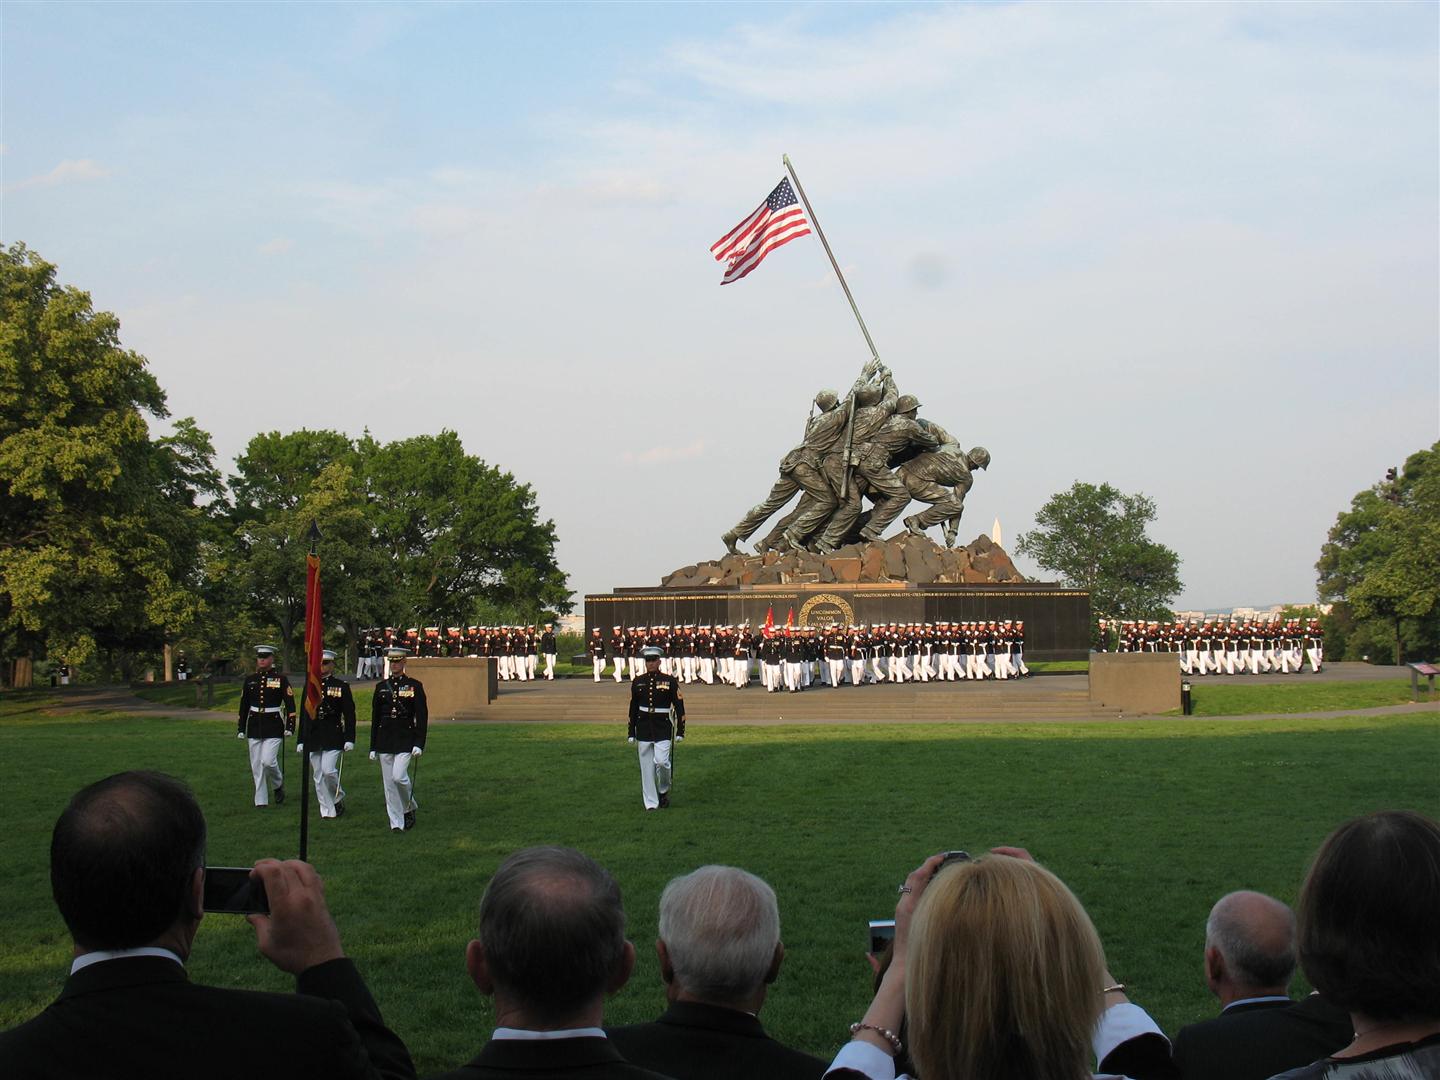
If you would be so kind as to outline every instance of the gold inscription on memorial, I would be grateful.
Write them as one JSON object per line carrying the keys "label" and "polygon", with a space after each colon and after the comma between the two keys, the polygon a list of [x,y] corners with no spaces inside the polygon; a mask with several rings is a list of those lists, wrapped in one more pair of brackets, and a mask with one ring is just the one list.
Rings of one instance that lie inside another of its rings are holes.
{"label": "gold inscription on memorial", "polygon": [[851,624],[855,622],[854,610],[848,602],[837,594],[821,593],[808,599],[800,609],[799,624],[820,627],[826,627],[837,624]]}

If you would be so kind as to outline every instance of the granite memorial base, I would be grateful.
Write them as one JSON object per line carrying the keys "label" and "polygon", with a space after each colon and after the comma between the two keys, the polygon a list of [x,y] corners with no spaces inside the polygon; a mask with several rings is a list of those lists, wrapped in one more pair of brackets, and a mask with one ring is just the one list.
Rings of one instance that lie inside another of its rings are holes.
{"label": "granite memorial base", "polygon": [[860,585],[800,584],[711,587],[703,589],[629,588],[585,596],[585,636],[598,627],[607,643],[613,626],[739,625],[747,621],[753,630],[761,628],[772,610],[776,626],[783,626],[792,610],[795,624],[822,628],[830,625],[1022,620],[1026,630],[1025,655],[1027,660],[1082,660],[1088,657],[1091,624],[1089,592],[1048,583],[1032,583],[916,585],[902,581]]}
{"label": "granite memorial base", "polygon": [[458,657],[454,658],[410,657],[406,665],[407,674],[424,684],[429,714],[432,719],[480,719],[485,717],[489,704],[495,700],[497,692],[497,663],[494,657]]}
{"label": "granite memorial base", "polygon": [[1138,653],[1097,653],[1090,656],[1089,677],[1090,699],[1093,704],[1119,712],[1135,714],[1157,714],[1181,708],[1180,692],[1181,674],[1177,655],[1173,653]]}

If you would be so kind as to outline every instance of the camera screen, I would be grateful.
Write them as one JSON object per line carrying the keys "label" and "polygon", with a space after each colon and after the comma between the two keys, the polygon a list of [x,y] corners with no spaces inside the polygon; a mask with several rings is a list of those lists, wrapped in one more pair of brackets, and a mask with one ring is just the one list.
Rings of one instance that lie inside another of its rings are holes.
{"label": "camera screen", "polygon": [[269,913],[268,903],[263,884],[258,880],[250,880],[250,868],[206,867],[203,906],[205,912],[246,914],[253,913]]}
{"label": "camera screen", "polygon": [[893,919],[886,920],[869,920],[869,926],[870,952],[877,955],[884,952],[893,940],[895,931],[895,923]]}

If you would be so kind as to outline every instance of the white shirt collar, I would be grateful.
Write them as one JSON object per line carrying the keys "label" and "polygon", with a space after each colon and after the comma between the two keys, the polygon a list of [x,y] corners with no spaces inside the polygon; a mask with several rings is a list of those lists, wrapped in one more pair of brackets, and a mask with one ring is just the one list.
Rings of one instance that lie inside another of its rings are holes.
{"label": "white shirt collar", "polygon": [[141,947],[137,948],[113,950],[96,950],[84,953],[73,960],[70,971],[72,975],[81,970],[94,964],[117,959],[125,959],[137,957],[159,957],[169,959],[184,967],[183,960],[173,951],[157,947]]}
{"label": "white shirt collar", "polygon": [[545,1031],[499,1027],[492,1034],[492,1040],[547,1040],[594,1037],[606,1038],[604,1031],[598,1027]]}
{"label": "white shirt collar", "polygon": [[1273,1002],[1285,1002],[1289,1003],[1291,999],[1284,995],[1262,995],[1233,1001],[1222,1009],[1222,1013],[1238,1006],[1260,1003]]}

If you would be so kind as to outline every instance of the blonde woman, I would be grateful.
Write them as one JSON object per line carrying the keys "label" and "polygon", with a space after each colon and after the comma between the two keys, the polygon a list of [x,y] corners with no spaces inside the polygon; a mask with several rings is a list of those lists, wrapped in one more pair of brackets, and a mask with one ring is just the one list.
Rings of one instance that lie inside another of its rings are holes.
{"label": "blonde woman", "polygon": [[[976,860],[952,862],[940,870],[944,855],[929,858],[906,879],[896,911],[894,957],[864,1018],[851,1027],[852,1041],[841,1050],[825,1077],[894,1080],[894,1057],[905,1049],[919,1076],[931,1080],[1091,1080],[1092,1065],[1128,1043],[1148,1045],[1153,1066],[1168,1067],[1168,1044],[1150,1016],[1126,999],[1123,988],[1107,972],[1100,940],[1086,912],[1067,887],[1020,848],[998,848]],[[901,1044],[902,1023],[908,1047]]]}

